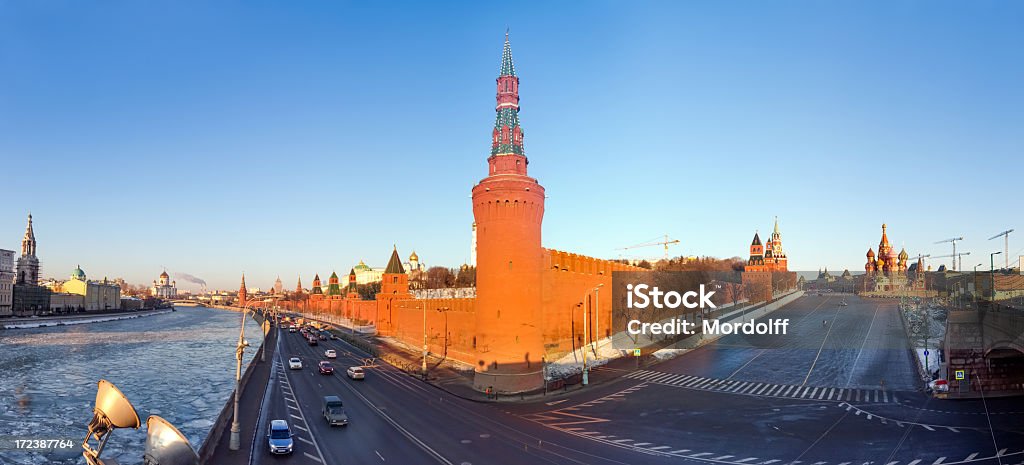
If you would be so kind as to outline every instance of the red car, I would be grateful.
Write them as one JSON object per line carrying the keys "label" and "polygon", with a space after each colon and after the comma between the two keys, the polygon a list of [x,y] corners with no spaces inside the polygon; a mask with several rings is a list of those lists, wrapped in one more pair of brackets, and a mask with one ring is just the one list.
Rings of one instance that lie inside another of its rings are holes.
{"label": "red car", "polygon": [[329,361],[322,361],[318,363],[320,373],[326,375],[330,375],[334,373],[334,368]]}

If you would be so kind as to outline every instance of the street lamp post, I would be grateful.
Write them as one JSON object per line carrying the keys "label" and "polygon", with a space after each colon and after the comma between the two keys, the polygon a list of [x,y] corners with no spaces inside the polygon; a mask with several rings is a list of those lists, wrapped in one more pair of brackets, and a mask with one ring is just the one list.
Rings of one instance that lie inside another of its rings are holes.
{"label": "street lamp post", "polygon": [[990,275],[991,297],[991,301],[995,302],[996,292],[994,278],[994,256],[1002,253],[1001,251],[997,252],[990,253]]}
{"label": "street lamp post", "polygon": [[427,380],[427,363],[428,349],[426,327],[426,301],[422,302],[423,322],[423,337],[422,360],[422,368],[421,366],[423,380]]}
{"label": "street lamp post", "polygon": [[241,310],[241,324],[238,342],[236,348],[236,383],[234,395],[234,410],[232,423],[230,433],[229,450],[240,450],[240,424],[238,420],[239,411],[240,391],[241,364],[245,348],[248,344],[244,337],[245,319],[250,304],[248,304]]}
{"label": "street lamp post", "polygon": [[[599,289],[603,287],[604,283],[599,283],[593,290],[595,294],[595,306],[596,310],[595,315],[595,334],[599,341],[601,336],[600,335],[599,327],[600,319],[599,293]],[[598,353],[596,351],[598,344],[596,340],[593,347],[595,359],[598,357]],[[609,327],[611,327],[611,322],[609,322]]]}

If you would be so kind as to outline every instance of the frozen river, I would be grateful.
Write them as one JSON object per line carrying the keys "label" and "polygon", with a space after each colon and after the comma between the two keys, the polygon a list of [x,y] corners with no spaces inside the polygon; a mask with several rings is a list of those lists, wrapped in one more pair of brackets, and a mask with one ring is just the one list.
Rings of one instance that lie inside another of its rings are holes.
{"label": "frozen river", "polygon": [[[98,380],[106,379],[115,384],[135,406],[143,425],[139,430],[121,429],[114,431],[102,454],[102,458],[116,458],[123,464],[141,464],[146,430],[146,418],[152,414],[159,415],[177,426],[197,450],[234,388],[235,364],[234,348],[237,342],[240,320],[239,313],[216,309],[183,307],[176,312],[127,320],[76,325],[0,331],[0,437],[16,439],[73,439],[75,447],[57,452],[26,452],[0,449],[0,464],[85,464],[79,445],[84,439],[92,412]],[[250,344],[244,363],[248,362],[263,339],[259,326],[250,319],[246,326],[246,336]]]}

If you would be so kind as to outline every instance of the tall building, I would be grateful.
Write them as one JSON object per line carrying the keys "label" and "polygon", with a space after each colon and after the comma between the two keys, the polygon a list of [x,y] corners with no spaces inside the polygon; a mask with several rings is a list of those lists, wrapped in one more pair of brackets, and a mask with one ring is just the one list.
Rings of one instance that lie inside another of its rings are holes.
{"label": "tall building", "polygon": [[240,287],[237,296],[237,302],[238,300],[237,306],[242,307],[246,306],[247,298],[247,290],[245,282],[245,277],[243,272]]}
{"label": "tall building", "polygon": [[79,295],[83,297],[82,305],[85,311],[99,311],[120,309],[120,286],[104,278],[101,282],[88,280],[86,275],[79,265],[72,273],[69,280],[63,283],[61,287],[64,293]]}
{"label": "tall building", "polygon": [[904,248],[897,254],[888,237],[886,224],[882,224],[882,235],[878,247],[877,255],[870,247],[866,254],[865,273],[863,280],[863,292],[884,294],[896,292],[926,291],[924,276],[924,264],[921,256],[918,257],[913,280],[908,275],[908,268],[909,255]]}
{"label": "tall building", "polygon": [[542,319],[541,271],[543,267],[541,228],[544,212],[545,190],[537,180],[528,176],[528,162],[524,148],[524,133],[519,122],[519,79],[516,74],[508,36],[506,32],[499,75],[496,79],[496,116],[491,139],[491,153],[487,161],[489,174],[472,188],[473,215],[477,228],[476,246],[477,292],[476,344],[483,363],[476,367],[477,373],[487,373],[479,379],[500,377],[519,380],[512,384],[538,385],[542,376],[542,356],[545,350],[542,340],[542,328],[536,323]]}
{"label": "tall building", "polygon": [[39,275],[40,265],[36,253],[36,240],[34,234],[32,215],[29,213],[26,231],[22,241],[22,253],[17,262],[16,278],[12,293],[12,311],[14,315],[24,316],[37,314],[49,311],[49,301],[50,291],[46,288],[39,285]]}
{"label": "tall building", "polygon": [[151,289],[151,293],[154,297],[168,299],[176,298],[177,294],[176,282],[170,279],[170,278],[165,269],[159,276],[158,280],[153,280],[153,286]]}
{"label": "tall building", "polygon": [[[523,133],[519,120],[519,81],[512,59],[510,44],[506,33],[496,88],[496,118],[492,131],[486,176],[472,188],[472,206],[475,224],[473,261],[476,265],[476,289],[461,295],[414,296],[409,289],[410,272],[427,267],[413,253],[406,267],[395,248],[378,276],[382,284],[374,300],[362,300],[353,290],[352,282],[374,270],[361,263],[349,271],[349,291],[342,299],[330,299],[320,294],[319,279],[315,280],[313,294],[300,306],[372,323],[381,334],[418,347],[425,343],[431,352],[475,366],[474,387],[482,391],[514,393],[540,389],[544,386],[545,362],[558,359],[579,348],[587,338],[591,342],[611,335],[611,298],[596,299],[597,287],[611,288],[613,272],[640,270],[624,264],[542,247],[541,234],[546,189],[528,175]],[[585,323],[593,328],[584,331]]]}
{"label": "tall building", "polygon": [[780,230],[777,217],[776,217],[772,234],[767,242],[763,245],[757,231],[750,246],[750,255],[747,263],[745,267],[745,271],[752,272],[784,272],[788,271],[788,258],[783,250]]}
{"label": "tall building", "polygon": [[774,222],[773,231],[768,240],[763,245],[757,231],[749,247],[750,254],[741,277],[744,287],[744,293],[747,299],[752,302],[770,301],[777,294],[796,288],[797,280],[795,273],[788,272],[788,258],[783,248],[777,216]]}
{"label": "tall building", "polygon": [[273,293],[276,295],[281,295],[283,292],[283,284],[280,278],[280,276],[277,276],[273,286]]}
{"label": "tall building", "polygon": [[20,284],[31,284],[36,285],[39,281],[39,261],[36,255],[36,240],[34,234],[32,215],[29,213],[26,231],[22,241],[22,253],[18,260],[17,267],[17,282]]}
{"label": "tall building", "polygon": [[0,317],[5,316],[9,316],[13,314],[12,308],[13,304],[13,288],[16,275],[14,271],[14,256],[15,252],[11,250],[0,249]]}

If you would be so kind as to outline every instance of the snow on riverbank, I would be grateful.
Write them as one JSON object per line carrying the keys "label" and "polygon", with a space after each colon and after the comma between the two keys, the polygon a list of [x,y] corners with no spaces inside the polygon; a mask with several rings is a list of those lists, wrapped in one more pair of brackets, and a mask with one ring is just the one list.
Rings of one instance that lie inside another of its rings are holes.
{"label": "snow on riverbank", "polygon": [[54,326],[61,326],[103,322],[123,320],[155,315],[170,313],[172,310],[163,310],[126,314],[116,314],[98,315],[94,317],[47,318],[45,319],[30,319],[24,322],[0,324],[0,329],[17,329],[38,328]]}

